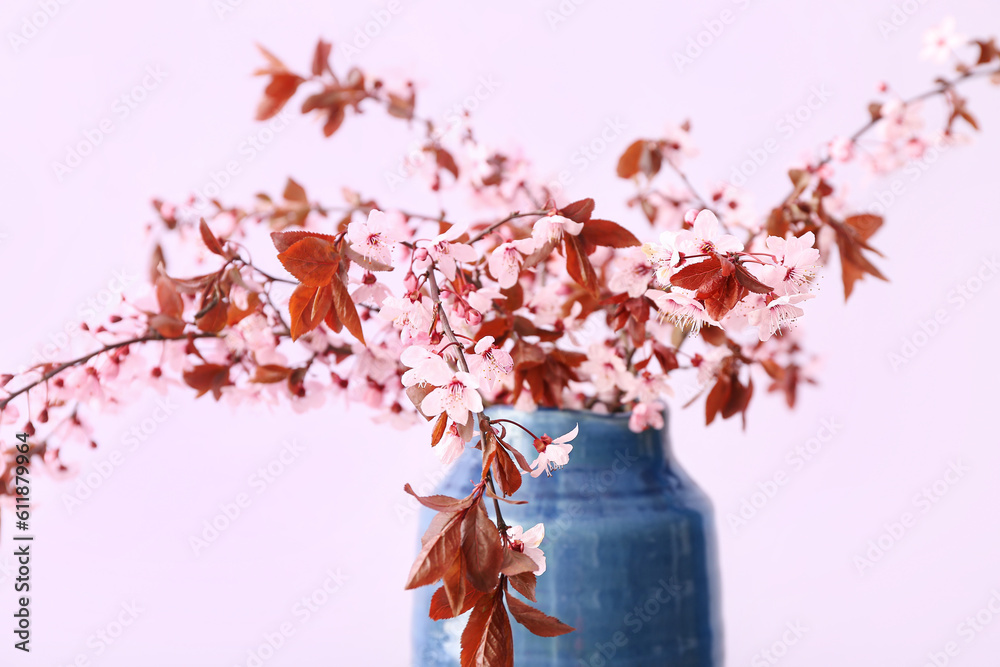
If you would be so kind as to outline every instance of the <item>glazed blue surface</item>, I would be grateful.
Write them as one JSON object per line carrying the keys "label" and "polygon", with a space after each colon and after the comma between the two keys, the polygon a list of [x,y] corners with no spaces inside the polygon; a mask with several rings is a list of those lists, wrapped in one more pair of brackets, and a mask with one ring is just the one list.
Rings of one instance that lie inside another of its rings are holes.
{"label": "glazed blue surface", "polygon": [[[516,420],[540,436],[544,433],[555,438],[580,425],[568,466],[548,477],[526,478],[516,497],[530,502],[520,506],[501,504],[505,522],[530,528],[539,522],[545,523],[546,572],[537,579],[537,607],[578,629],[559,638],[537,638],[511,619],[517,667],[705,667],[722,665],[717,562],[711,503],[671,457],[666,431],[630,432],[626,415],[598,415],[587,412],[548,410],[524,413],[503,405],[487,409],[490,417]],[[418,667],[458,667],[461,636],[466,617],[435,622],[426,613],[436,585],[417,590],[414,630],[414,665]],[[467,495],[481,465],[477,450],[465,451],[437,492],[460,497]],[[508,440],[531,461],[536,456],[529,437],[508,423]],[[424,509],[423,529],[434,513]]]}

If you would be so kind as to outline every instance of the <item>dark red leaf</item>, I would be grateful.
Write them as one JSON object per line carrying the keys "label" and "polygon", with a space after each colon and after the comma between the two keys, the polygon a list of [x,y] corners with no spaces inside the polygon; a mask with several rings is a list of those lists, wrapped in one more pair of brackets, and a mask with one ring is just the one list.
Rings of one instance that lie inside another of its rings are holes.
{"label": "dark red leaf", "polygon": [[573,632],[575,628],[569,626],[508,594],[507,601],[511,614],[515,620],[537,636],[548,637],[555,637]]}

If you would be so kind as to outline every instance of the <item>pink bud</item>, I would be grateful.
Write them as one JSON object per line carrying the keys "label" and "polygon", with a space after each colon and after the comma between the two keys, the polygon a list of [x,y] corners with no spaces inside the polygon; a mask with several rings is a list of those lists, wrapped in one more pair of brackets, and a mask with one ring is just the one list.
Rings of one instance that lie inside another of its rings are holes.
{"label": "pink bud", "polygon": [[482,321],[482,314],[478,311],[474,309],[470,309],[467,313],[465,318],[467,322],[470,326],[478,326]]}
{"label": "pink bud", "polygon": [[414,251],[413,257],[415,261],[425,261],[428,257],[428,252],[426,248],[419,248]]}
{"label": "pink bud", "polygon": [[684,221],[689,224],[693,224],[699,212],[697,209],[688,209],[684,216]]}

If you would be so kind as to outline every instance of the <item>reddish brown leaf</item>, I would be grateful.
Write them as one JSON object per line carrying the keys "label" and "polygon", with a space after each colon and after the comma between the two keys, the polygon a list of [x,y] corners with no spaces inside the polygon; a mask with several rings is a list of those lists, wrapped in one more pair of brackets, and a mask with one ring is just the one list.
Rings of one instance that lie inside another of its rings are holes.
{"label": "reddish brown leaf", "polygon": [[156,281],[155,289],[157,301],[162,314],[176,318],[181,318],[183,314],[184,304],[181,296],[174,284],[170,279],[164,276],[160,276]]}
{"label": "reddish brown leaf", "polygon": [[600,285],[595,271],[578,238],[569,234],[563,236],[567,271],[574,280],[596,298],[599,294]]}
{"label": "reddish brown leaf", "polygon": [[720,275],[722,267],[721,261],[714,256],[699,262],[687,265],[674,273],[671,277],[671,284],[685,289],[698,290],[706,283]]}
{"label": "reddish brown leaf", "polygon": [[334,278],[330,285],[333,296],[333,302],[338,318],[352,335],[361,343],[365,345],[365,340],[361,322],[357,309],[346,286],[339,278]]}
{"label": "reddish brown leaf", "polygon": [[507,578],[515,590],[528,599],[532,601],[536,601],[535,593],[537,580],[533,572],[524,572]]}
{"label": "reddish brown leaf", "polygon": [[197,327],[202,331],[210,333],[217,333],[223,329],[227,324],[227,318],[228,304],[224,301],[216,297],[216,303],[195,320]]}
{"label": "reddish brown leaf", "polygon": [[165,338],[175,338],[179,337],[183,334],[185,327],[184,321],[177,317],[163,314],[153,314],[149,320],[150,326],[161,336]]}
{"label": "reddish brown leaf", "polygon": [[590,198],[586,198],[572,203],[559,210],[558,214],[577,222],[587,222],[590,218],[595,206],[594,200]]}
{"label": "reddish brown leaf", "polygon": [[569,626],[508,594],[507,601],[511,614],[515,620],[537,636],[548,637],[555,637],[573,632],[575,628]]}
{"label": "reddish brown leaf", "polygon": [[580,236],[584,241],[590,255],[594,246],[600,246],[618,248],[623,248],[641,245],[639,239],[627,229],[611,221],[596,219],[592,219],[585,224]]}
{"label": "reddish brown leaf", "polygon": [[430,584],[442,578],[454,561],[455,555],[461,546],[461,526],[460,513],[439,513],[440,529],[432,523],[427,532],[436,531],[429,535],[425,534],[426,540],[410,571],[405,588],[411,589]]}
{"label": "reddish brown leaf", "polygon": [[301,77],[287,71],[273,73],[271,80],[265,89],[264,96],[257,107],[256,120],[260,121],[267,120],[275,116],[295,93],[299,85],[305,80]]}
{"label": "reddish brown leaf", "polygon": [[505,449],[501,447],[496,449],[495,468],[497,472],[496,480],[499,484],[501,492],[505,495],[509,496],[514,494],[520,488],[522,481],[520,471]]}
{"label": "reddish brown leaf", "polygon": [[629,145],[620,157],[617,166],[617,174],[620,178],[627,179],[634,177],[640,172],[640,161],[646,142],[645,140],[641,139],[635,141]]}
{"label": "reddish brown leaf", "polygon": [[472,498],[468,497],[461,499],[456,499],[449,496],[441,495],[420,496],[414,491],[408,482],[404,487],[404,491],[418,500],[424,506],[439,512],[458,512],[469,508],[472,504]]}
{"label": "reddish brown leaf", "polygon": [[217,255],[225,257],[225,253],[222,246],[203,218],[202,218],[199,225],[199,229],[202,239],[209,251]]}
{"label": "reddish brown leaf", "polygon": [[456,615],[460,613],[466,598],[467,585],[465,561],[462,551],[458,550],[454,555],[452,564],[448,568],[443,578],[443,585],[448,602],[452,613]]}
{"label": "reddish brown leaf", "polygon": [[329,58],[332,46],[330,43],[320,38],[317,43],[313,58],[311,71],[314,76],[320,76],[326,71],[330,71]]}
{"label": "reddish brown leaf", "polygon": [[248,305],[246,309],[242,310],[237,307],[235,303],[230,302],[227,311],[227,325],[232,326],[236,325],[245,318],[257,311],[261,305],[260,299],[257,293],[251,292],[247,298]]}
{"label": "reddish brown leaf", "polygon": [[317,294],[324,289],[329,293],[329,287],[320,288],[303,285],[297,286],[290,298],[289,307],[291,321],[290,326],[292,339],[296,340],[306,333],[316,328],[324,319],[326,312],[315,317],[317,299],[321,302],[326,300]]}
{"label": "reddish brown leaf", "polygon": [[447,427],[448,421],[447,413],[442,413],[436,421],[432,431],[431,440],[431,447],[436,446],[442,439]]}
{"label": "reddish brown leaf", "polygon": [[455,617],[465,613],[470,609],[483,597],[483,593],[474,588],[470,587],[466,587],[465,598],[461,608],[457,614],[453,612],[444,587],[442,586],[435,591],[430,604],[429,615],[432,620],[441,620]]}
{"label": "reddish brown leaf", "polygon": [[873,214],[859,214],[845,218],[844,223],[853,229],[860,240],[867,242],[871,237],[882,225],[884,221],[881,216]]}
{"label": "reddish brown leaf", "polygon": [[225,365],[211,364],[203,364],[183,372],[182,376],[185,383],[197,391],[196,397],[200,397],[210,390],[217,401],[221,398],[221,389],[232,384],[229,378],[230,367]]}
{"label": "reddish brown leaf", "polygon": [[298,203],[308,204],[308,198],[305,189],[297,182],[293,178],[288,178],[282,195],[285,200]]}
{"label": "reddish brown leaf", "polygon": [[723,375],[718,377],[717,381],[710,391],[706,401],[706,425],[711,424],[715,417],[719,413],[729,400],[732,389],[732,381],[729,375]]}
{"label": "reddish brown leaf", "polygon": [[256,368],[253,376],[250,382],[265,384],[277,383],[287,380],[292,373],[292,369],[278,364],[266,364]]}
{"label": "reddish brown leaf", "polygon": [[483,596],[473,608],[467,625],[461,639],[461,667],[513,667],[513,646],[510,625],[500,590],[492,595]]}
{"label": "reddish brown leaf", "polygon": [[497,588],[500,571],[503,560],[504,549],[500,539],[498,528],[488,516],[481,501],[466,514],[462,527],[462,549],[466,565],[466,573],[471,584],[482,592],[490,592]]}
{"label": "reddish brown leaf", "polygon": [[303,284],[313,287],[320,287],[328,284],[336,274],[340,263],[340,256],[336,251],[332,243],[323,239],[312,237],[307,237],[298,241],[277,256],[283,266]]}
{"label": "reddish brown leaf", "polygon": [[735,275],[737,282],[752,293],[765,294],[772,292],[773,288],[759,281],[741,264],[736,264]]}
{"label": "reddish brown leaf", "polygon": [[336,237],[334,236],[307,231],[296,230],[290,231],[280,231],[272,232],[270,236],[275,247],[279,253],[286,251],[293,245],[304,238],[316,238],[332,243],[336,241]]}

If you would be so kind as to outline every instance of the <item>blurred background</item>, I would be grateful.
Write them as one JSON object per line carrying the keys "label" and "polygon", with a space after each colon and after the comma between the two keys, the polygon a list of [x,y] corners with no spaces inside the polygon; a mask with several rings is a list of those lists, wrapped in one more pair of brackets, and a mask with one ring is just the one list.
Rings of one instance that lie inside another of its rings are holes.
{"label": "blurred background", "polygon": [[[245,204],[256,191],[279,192],[290,175],[321,201],[337,201],[342,184],[388,200],[387,171],[395,170],[417,133],[377,112],[349,118],[344,131],[325,141],[315,120],[297,115],[252,155],[244,146],[262,130],[252,117],[265,82],[250,75],[263,62],[253,45],[261,42],[297,71],[307,69],[317,37],[332,40],[338,72],[350,62],[392,82],[414,79],[421,114],[437,119],[491,81],[474,114],[479,139],[498,147],[523,146],[541,175],[572,171],[568,197],[596,197],[599,214],[644,230],[637,213],[623,206],[631,185],[614,177],[616,158],[634,137],[662,135],[666,125],[690,119],[700,155],[687,170],[702,191],[720,183],[770,139],[778,148],[746,182],[761,213],[788,191],[787,167],[827,140],[860,127],[881,80],[905,97],[921,92],[946,68],[918,58],[924,31],[954,14],[959,31],[974,38],[1000,34],[1000,7],[992,0],[807,3],[778,0],[648,3],[560,0],[493,6],[447,1],[265,3],[259,0],[183,0],[168,4],[10,0],[1,9],[0,85],[7,100],[0,129],[3,211],[0,217],[0,368],[19,369],[91,309],[104,309],[127,282],[144,280],[148,257],[143,232],[153,196],[178,201],[203,188],[232,160],[240,167],[219,198]],[[819,386],[803,389],[797,410],[787,411],[778,395],[757,398],[745,433],[735,420],[705,428],[701,405],[672,410],[670,428],[677,458],[714,500],[718,515],[727,665],[765,665],[792,625],[805,630],[781,651],[783,665],[989,665],[1000,652],[999,440],[996,428],[998,355],[991,351],[998,321],[1000,227],[993,198],[1000,137],[1000,89],[981,80],[964,88],[984,130],[971,141],[908,173],[854,182],[850,201],[859,208],[883,202],[888,224],[875,240],[891,283],[864,280],[845,309],[838,274],[827,274],[802,326],[807,344],[824,357]],[[164,401],[151,394],[99,424],[99,450],[65,453],[81,467],[75,479],[35,481],[32,654],[14,652],[8,626],[14,606],[10,510],[4,510],[0,576],[3,665],[408,665],[411,595],[401,589],[416,546],[416,515],[402,485],[427,492],[442,473],[421,429],[401,433],[331,401],[311,414],[230,409],[179,390]],[[53,166],[104,121],[100,143],[67,173]],[[403,183],[390,200],[419,210],[437,210],[422,185]],[[592,161],[573,160],[611,121],[626,130]],[[700,54],[679,66],[677,57],[706,30]],[[212,534],[205,524],[229,512],[228,526]],[[367,42],[357,37],[372,20],[379,25]],[[809,115],[786,128],[804,104]]]}

